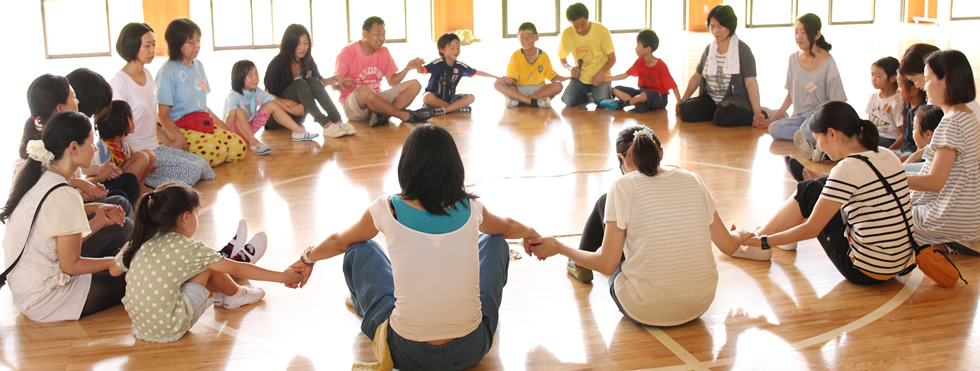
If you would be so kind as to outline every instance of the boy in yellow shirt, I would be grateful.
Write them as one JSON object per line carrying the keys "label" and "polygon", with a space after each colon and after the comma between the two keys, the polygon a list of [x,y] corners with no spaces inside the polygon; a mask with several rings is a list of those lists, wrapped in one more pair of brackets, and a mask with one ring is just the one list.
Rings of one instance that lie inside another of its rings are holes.
{"label": "boy in yellow shirt", "polygon": [[[509,62],[506,75],[494,84],[495,89],[504,95],[508,107],[526,106],[535,107],[550,107],[550,101],[562,90],[561,82],[569,78],[560,76],[553,70],[550,58],[542,51],[534,46],[539,37],[533,23],[525,22],[520,25],[518,35],[522,48],[513,53]],[[546,80],[553,81],[546,84]]]}
{"label": "boy in yellow shirt", "polygon": [[[589,95],[596,102],[611,98],[611,84],[608,80],[610,70],[616,61],[611,35],[608,29],[602,25],[588,20],[589,10],[581,3],[575,3],[566,9],[566,18],[573,24],[562,32],[558,55],[563,66],[571,71],[571,77],[570,82],[561,98],[567,107],[589,102]],[[575,66],[571,65],[565,60],[571,53]]]}

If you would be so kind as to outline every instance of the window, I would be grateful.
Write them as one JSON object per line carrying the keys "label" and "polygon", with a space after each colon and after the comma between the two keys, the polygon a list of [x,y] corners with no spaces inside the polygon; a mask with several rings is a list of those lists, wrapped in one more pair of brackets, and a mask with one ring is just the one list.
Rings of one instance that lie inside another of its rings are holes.
{"label": "window", "polygon": [[830,14],[826,24],[848,24],[873,23],[875,18],[875,0],[830,0]]}
{"label": "window", "polygon": [[613,33],[622,32],[622,33],[635,32],[650,27],[650,18],[651,0],[597,0],[593,1],[571,0],[527,0],[519,1],[503,0],[503,37],[516,37],[518,28],[521,23],[528,22],[534,23],[539,35],[546,36],[555,36],[571,25],[565,14],[568,7],[577,2],[583,3],[589,11],[589,20],[601,23]]}
{"label": "window", "polygon": [[240,0],[211,0],[214,50],[273,48],[277,47],[285,28],[294,23],[302,24],[312,33],[311,0],[251,0],[247,3]]}
{"label": "window", "polygon": [[746,27],[761,27],[792,26],[795,20],[793,1],[789,0],[747,0],[747,4],[748,14],[746,22]]}
{"label": "window", "polygon": [[544,36],[556,36],[559,32],[558,26],[559,22],[559,15],[557,11],[559,4],[558,0],[527,0],[516,2],[509,4],[507,0],[503,0],[504,28],[503,33],[504,37],[516,37],[521,23],[528,22],[533,23],[539,35]]}
{"label": "window", "polygon": [[386,42],[407,42],[407,9],[406,0],[389,0],[355,1],[347,0],[348,43],[361,39],[363,22],[370,16],[377,16],[381,17],[385,24],[386,34]]}
{"label": "window", "polygon": [[599,22],[606,26],[611,32],[616,33],[638,32],[648,27],[648,16],[650,7],[647,0],[608,0],[599,2],[599,9],[598,16]]}
{"label": "window", "polygon": [[980,1],[974,0],[951,0],[951,20],[961,20],[980,19]]}
{"label": "window", "polygon": [[46,58],[67,58],[74,57],[111,56],[111,39],[108,22],[108,0],[41,0],[41,8]]}

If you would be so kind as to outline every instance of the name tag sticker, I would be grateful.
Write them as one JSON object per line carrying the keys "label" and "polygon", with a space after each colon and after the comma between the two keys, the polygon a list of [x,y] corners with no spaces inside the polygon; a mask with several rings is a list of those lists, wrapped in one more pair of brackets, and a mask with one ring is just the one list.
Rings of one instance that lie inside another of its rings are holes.
{"label": "name tag sticker", "polygon": [[805,90],[809,93],[813,93],[817,88],[817,87],[815,83],[811,81],[804,86]]}

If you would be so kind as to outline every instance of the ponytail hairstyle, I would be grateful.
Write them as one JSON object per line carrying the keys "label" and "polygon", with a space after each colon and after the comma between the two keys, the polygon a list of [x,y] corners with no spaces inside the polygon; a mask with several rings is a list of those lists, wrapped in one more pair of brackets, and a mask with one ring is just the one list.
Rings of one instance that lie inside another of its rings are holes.
{"label": "ponytail hairstyle", "polygon": [[[80,113],[71,111],[65,111],[52,115],[49,121],[44,126],[43,130],[39,135],[45,149],[53,155],[52,161],[56,161],[62,158],[69,147],[72,143],[84,144],[91,134],[92,128],[91,124],[86,116]],[[0,222],[5,223],[14,211],[25,194],[34,187],[45,171],[44,164],[33,158],[29,158],[24,166],[17,175],[5,206],[0,214]],[[36,131],[31,123],[30,129]]]}
{"label": "ponytail hairstyle", "polygon": [[[889,57],[884,57],[877,60],[872,65],[880,68],[886,73],[886,77],[889,79],[897,75],[900,63],[895,57],[887,56]],[[896,77],[896,81],[892,83],[893,89],[898,89],[898,83]]]}
{"label": "ponytail hairstyle", "polygon": [[[616,138],[616,147],[617,153],[631,159],[636,166],[638,171],[647,176],[655,176],[658,172],[661,160],[660,151],[662,147],[660,141],[650,128],[640,125],[635,125],[622,129]],[[621,169],[624,164],[622,159],[618,159]]]}
{"label": "ponytail hairstyle", "polygon": [[192,212],[200,206],[199,194],[193,188],[177,183],[165,183],[152,192],[143,195],[137,203],[136,209],[135,224],[128,246],[123,252],[123,264],[128,268],[136,253],[144,243],[159,233],[172,231],[176,228],[179,220],[185,212]]}
{"label": "ponytail hairstyle", "polygon": [[925,105],[916,110],[915,117],[919,122],[919,127],[922,132],[929,131],[935,131],[940,123],[945,114],[940,107],[935,105]]}
{"label": "ponytail hairstyle", "polygon": [[812,49],[813,45],[816,45],[829,52],[832,48],[831,44],[827,42],[825,36],[821,34],[819,39],[815,39],[822,26],[820,18],[816,15],[812,13],[808,13],[798,18],[797,22],[803,25],[806,34],[810,44],[810,50],[806,51],[812,56],[814,56]]}
{"label": "ponytail hairstyle", "polygon": [[856,112],[849,104],[839,101],[832,101],[819,106],[814,112],[808,125],[809,129],[814,133],[819,133],[824,134],[831,128],[845,135],[850,138],[857,138],[865,149],[878,152],[879,138],[879,134],[877,129],[870,121],[861,119]]}
{"label": "ponytail hairstyle", "polygon": [[29,158],[26,151],[28,141],[42,139],[42,129],[59,104],[66,103],[70,94],[70,87],[69,82],[65,77],[48,74],[44,74],[36,78],[31,84],[27,93],[28,103],[30,110],[30,117],[25,121],[22,138],[19,150],[20,158],[25,159]]}
{"label": "ponytail hairstyle", "polygon": [[129,123],[132,118],[132,112],[131,108],[127,102],[122,100],[113,100],[98,118],[95,125],[101,140],[110,140],[119,137],[128,135],[130,127]]}
{"label": "ponytail hairstyle", "polygon": [[78,111],[88,116],[94,120],[98,121],[98,116],[104,113],[112,100],[112,88],[104,78],[99,74],[87,68],[80,68],[73,71],[66,76],[78,100]]}
{"label": "ponytail hairstyle", "polygon": [[403,147],[398,166],[398,178],[401,189],[401,197],[405,200],[417,200],[428,213],[439,215],[449,215],[446,210],[465,198],[476,199],[476,195],[466,192],[464,187],[465,171],[456,145],[451,135],[444,128],[430,124],[414,127],[409,135]]}

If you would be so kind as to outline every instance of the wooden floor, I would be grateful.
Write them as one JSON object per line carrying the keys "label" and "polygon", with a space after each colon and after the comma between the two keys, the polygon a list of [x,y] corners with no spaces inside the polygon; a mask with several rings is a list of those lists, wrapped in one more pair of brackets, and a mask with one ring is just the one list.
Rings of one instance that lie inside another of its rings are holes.
{"label": "wooden floor", "polygon": [[[814,240],[801,242],[796,252],[775,251],[771,263],[736,260],[715,252],[720,280],[714,304],[698,321],[671,328],[643,328],[625,320],[610,297],[607,278],[599,274],[591,285],[569,279],[560,260],[512,259],[493,348],[476,370],[761,369],[975,369],[980,362],[980,325],[977,308],[980,259],[953,256],[970,285],[943,290],[917,272],[876,288],[846,283]],[[578,234],[594,202],[620,176],[612,143],[617,132],[626,125],[643,124],[652,128],[664,143],[666,163],[699,173],[719,203],[719,212],[726,223],[749,227],[760,226],[795,187],[784,171],[781,155],[794,153],[792,143],[774,143],[762,129],[714,127],[711,123],[684,123],[665,110],[644,114],[566,109],[555,99],[556,109],[506,108],[487,80],[467,80],[462,88],[479,95],[472,114],[449,115],[431,120],[453,133],[465,164],[467,185],[494,214],[511,216],[549,235]],[[253,282],[268,292],[263,302],[233,310],[209,309],[185,337],[169,345],[136,341],[127,315],[121,306],[73,322],[35,323],[20,315],[11,303],[9,290],[0,290],[0,366],[15,369],[249,369],[346,370],[355,362],[373,362],[369,340],[360,332],[358,319],[343,305],[346,288],[338,259],[318,263],[309,285],[300,291],[270,283]],[[250,232],[266,231],[272,243],[259,266],[280,269],[295,261],[303,248],[354,222],[374,198],[398,191],[396,165],[402,143],[413,125],[396,123],[378,129],[354,122],[359,132],[354,137],[293,143],[284,132],[261,133],[261,138],[274,149],[271,155],[217,167],[218,180],[199,183],[204,205],[197,237],[216,246],[226,243],[241,217],[247,219]],[[951,32],[928,28],[900,29],[903,39],[867,45],[845,38],[848,32],[873,34],[874,28],[840,28],[836,29],[837,62],[845,76],[851,104],[861,113],[871,90],[867,71],[871,61],[883,55],[898,55],[905,45],[924,40],[966,49],[967,40],[951,40]],[[763,103],[774,107],[782,101],[785,58],[793,49],[790,30],[744,30],[764,68]],[[662,53],[676,58],[673,75],[682,86],[707,40],[704,35],[677,36],[684,48]],[[621,70],[633,60],[631,35],[617,35]],[[461,61],[476,60],[477,48],[465,47]],[[980,61],[976,47],[966,51],[975,64]],[[773,34],[781,40],[775,48],[764,42]],[[501,48],[516,50],[516,41],[509,40]],[[212,101],[223,102],[223,94],[212,94]],[[575,246],[577,236],[562,239]]]}

